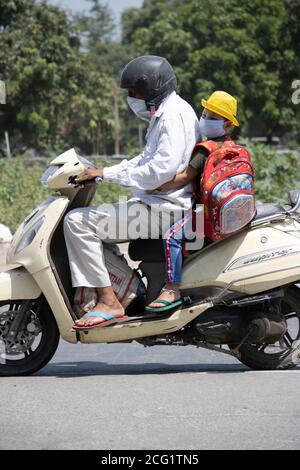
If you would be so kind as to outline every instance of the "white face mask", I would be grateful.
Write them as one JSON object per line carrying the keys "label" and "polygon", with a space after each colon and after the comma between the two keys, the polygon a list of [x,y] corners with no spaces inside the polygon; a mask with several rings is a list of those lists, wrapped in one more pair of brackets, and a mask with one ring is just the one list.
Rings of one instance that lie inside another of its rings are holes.
{"label": "white face mask", "polygon": [[201,135],[203,135],[207,138],[214,138],[224,136],[225,132],[224,128],[225,120],[220,120],[204,119],[202,116],[200,119],[200,129]]}
{"label": "white face mask", "polygon": [[151,117],[151,113],[147,109],[145,101],[143,99],[139,99],[131,97],[127,97],[127,102],[129,106],[132,110],[139,118],[144,120],[146,121],[150,121]]}

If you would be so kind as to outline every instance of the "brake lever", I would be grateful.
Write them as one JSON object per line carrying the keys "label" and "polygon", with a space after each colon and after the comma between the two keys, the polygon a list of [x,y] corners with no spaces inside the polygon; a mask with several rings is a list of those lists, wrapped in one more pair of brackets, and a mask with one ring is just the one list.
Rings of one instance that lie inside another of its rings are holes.
{"label": "brake lever", "polygon": [[70,176],[68,179],[68,185],[72,185],[75,188],[77,188],[84,185],[80,185],[82,184],[76,182],[77,175],[75,176]]}

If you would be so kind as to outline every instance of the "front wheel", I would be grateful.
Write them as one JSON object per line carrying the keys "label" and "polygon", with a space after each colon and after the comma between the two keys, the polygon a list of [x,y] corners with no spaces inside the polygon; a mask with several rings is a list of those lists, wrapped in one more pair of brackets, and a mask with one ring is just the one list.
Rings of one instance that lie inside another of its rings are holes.
{"label": "front wheel", "polygon": [[[29,301],[1,302],[0,307],[0,376],[20,376],[29,375],[39,370],[43,367],[50,361],[57,349],[60,335],[55,319],[50,308],[45,299],[40,299]],[[16,333],[11,335],[12,325],[16,326],[16,320],[20,319]]]}
{"label": "front wheel", "polygon": [[241,347],[239,360],[244,364],[253,369],[260,370],[281,370],[293,368],[300,363],[300,289],[295,286],[290,286],[285,292],[281,305],[281,313],[285,316],[287,327],[287,331],[280,341],[272,345],[266,344],[246,344]]}

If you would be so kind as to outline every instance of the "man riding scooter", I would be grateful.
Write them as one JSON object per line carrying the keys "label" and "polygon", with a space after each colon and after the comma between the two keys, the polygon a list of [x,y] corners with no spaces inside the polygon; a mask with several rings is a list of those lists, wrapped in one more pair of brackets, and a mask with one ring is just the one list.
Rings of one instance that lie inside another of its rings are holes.
{"label": "man riding scooter", "polygon": [[[198,119],[192,107],[177,95],[175,91],[177,83],[173,69],[166,59],[158,56],[141,56],[128,63],[122,72],[120,88],[127,89],[129,106],[138,117],[149,122],[144,151],[132,160],[123,160],[120,164],[107,168],[86,170],[78,176],[76,182],[81,183],[99,177],[132,189],[132,197],[128,202],[112,204],[109,211],[106,206],[88,207],[73,210],[65,217],[64,230],[71,270],[73,287],[96,287],[98,298],[97,305],[79,320],[75,322],[74,329],[85,330],[115,323],[124,319],[124,309],[114,293],[104,259],[102,243],[115,243],[140,238],[140,232],[133,233],[125,232],[132,220],[131,208],[134,207],[134,217],[139,212],[139,225],[146,228],[151,224],[151,238],[158,238],[191,207],[192,187],[191,183],[183,187],[164,191],[158,189],[165,183],[173,179],[176,174],[182,172],[188,165],[192,151],[199,138],[200,132]],[[107,232],[106,221],[111,228]]]}

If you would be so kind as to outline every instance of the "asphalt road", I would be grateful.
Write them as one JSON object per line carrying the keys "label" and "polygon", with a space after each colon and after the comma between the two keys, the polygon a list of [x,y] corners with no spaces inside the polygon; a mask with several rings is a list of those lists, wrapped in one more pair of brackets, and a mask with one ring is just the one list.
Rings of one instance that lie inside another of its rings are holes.
{"label": "asphalt road", "polygon": [[22,378],[1,378],[0,425],[0,449],[94,449],[98,450],[135,449],[300,449],[300,368],[289,371],[271,372],[253,372],[230,357],[190,347],[167,347],[145,348],[137,344],[105,345],[70,345],[62,341],[51,363],[34,376]]}

